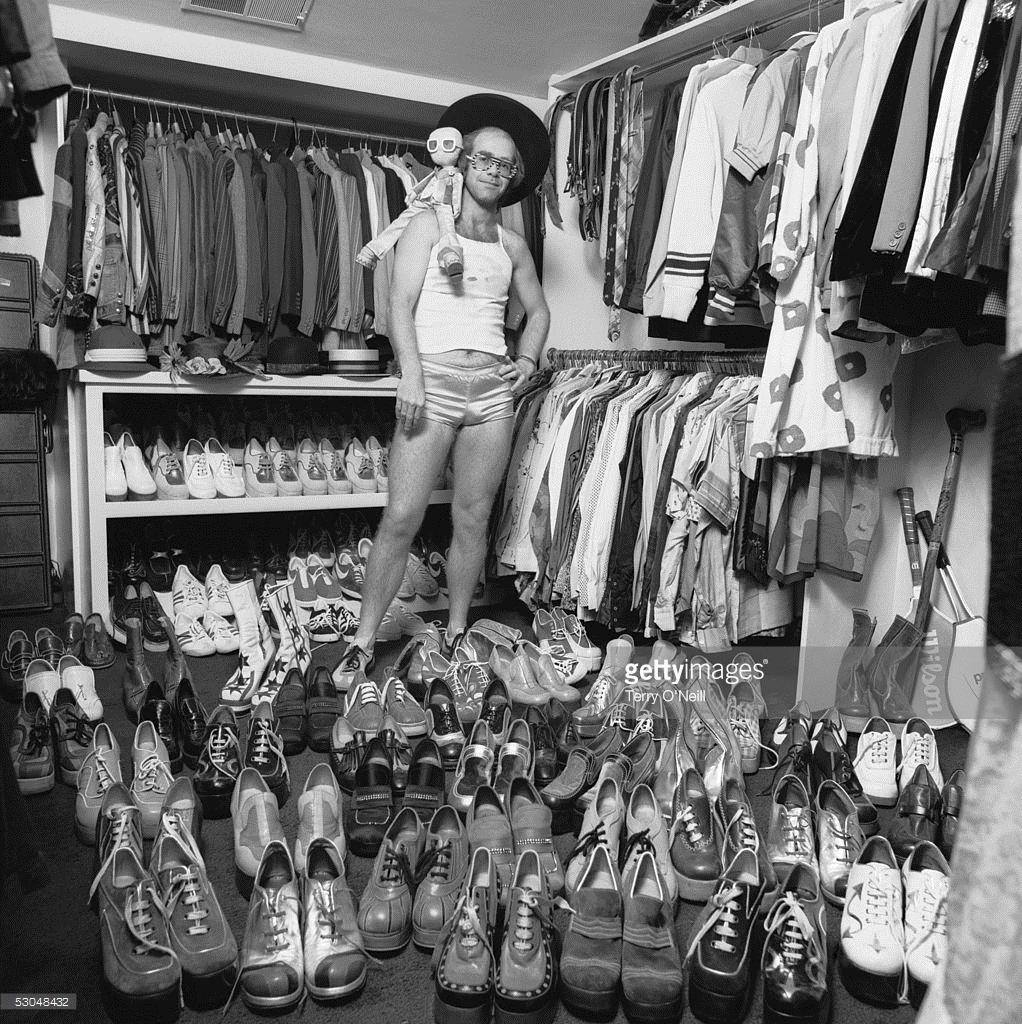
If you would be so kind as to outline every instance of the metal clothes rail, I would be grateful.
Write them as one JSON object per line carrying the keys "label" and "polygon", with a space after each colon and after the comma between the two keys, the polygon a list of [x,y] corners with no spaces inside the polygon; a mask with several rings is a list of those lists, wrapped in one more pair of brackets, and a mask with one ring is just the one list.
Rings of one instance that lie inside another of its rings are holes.
{"label": "metal clothes rail", "polygon": [[557,370],[597,363],[616,365],[642,370],[661,368],[688,371],[702,370],[739,375],[751,374],[757,375],[761,372],[766,354],[761,351],[731,350],[704,352],[685,352],[676,350],[606,349],[562,349],[552,348],[547,350],[546,356],[551,368]]}

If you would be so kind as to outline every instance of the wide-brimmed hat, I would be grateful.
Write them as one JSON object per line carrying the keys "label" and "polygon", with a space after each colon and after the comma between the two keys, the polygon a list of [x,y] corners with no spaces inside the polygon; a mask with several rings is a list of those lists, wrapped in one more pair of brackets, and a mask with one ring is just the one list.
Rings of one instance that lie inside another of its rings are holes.
{"label": "wide-brimmed hat", "polygon": [[485,127],[497,127],[507,132],[515,142],[524,163],[524,180],[507,191],[500,200],[500,206],[508,206],[520,201],[537,188],[542,181],[550,160],[550,144],[548,134],[542,120],[524,104],[503,95],[487,93],[466,96],[452,104],[440,117],[437,127],[453,127],[466,134]]}
{"label": "wide-brimmed hat", "polygon": [[109,372],[143,374],[154,368],[148,361],[147,347],[141,337],[124,325],[108,324],[92,330],[88,336],[84,360],[78,364],[78,368],[104,373]]}

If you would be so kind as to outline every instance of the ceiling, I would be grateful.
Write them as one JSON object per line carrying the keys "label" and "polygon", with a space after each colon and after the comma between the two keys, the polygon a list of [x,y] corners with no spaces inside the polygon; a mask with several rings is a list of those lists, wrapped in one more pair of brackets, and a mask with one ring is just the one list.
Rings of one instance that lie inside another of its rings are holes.
{"label": "ceiling", "polygon": [[89,0],[90,11],[231,39],[235,39],[436,78],[454,80],[481,87],[546,98],[548,78],[633,44],[652,0],[432,0],[424,5],[405,0],[380,0],[349,4],[336,0],[316,0],[303,33],[294,33],[181,10],[179,0]]}

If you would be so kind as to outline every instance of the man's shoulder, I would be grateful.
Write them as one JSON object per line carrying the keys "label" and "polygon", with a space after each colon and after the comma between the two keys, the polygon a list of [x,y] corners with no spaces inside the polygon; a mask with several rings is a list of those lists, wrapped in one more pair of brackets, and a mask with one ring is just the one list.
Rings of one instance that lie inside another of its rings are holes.
{"label": "man's shoulder", "polygon": [[509,253],[514,257],[529,252],[526,240],[523,235],[511,228],[502,225],[501,230],[505,247]]}

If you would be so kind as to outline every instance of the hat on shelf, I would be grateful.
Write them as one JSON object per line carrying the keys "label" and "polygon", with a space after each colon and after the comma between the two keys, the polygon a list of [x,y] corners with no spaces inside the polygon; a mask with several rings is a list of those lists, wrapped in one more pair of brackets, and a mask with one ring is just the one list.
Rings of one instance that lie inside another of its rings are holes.
{"label": "hat on shelf", "polygon": [[322,372],[319,357],[319,346],[313,339],[300,336],[285,336],[273,337],[268,344],[265,366],[266,373],[293,376],[317,374]]}
{"label": "hat on shelf", "polygon": [[508,206],[520,201],[536,189],[542,181],[550,160],[550,143],[548,134],[542,120],[524,104],[503,95],[480,92],[455,101],[441,116],[436,127],[455,127],[464,135],[485,127],[495,127],[506,131],[514,141],[524,163],[524,180],[506,192],[500,200],[500,206]]}
{"label": "hat on shelf", "polygon": [[152,368],[148,361],[147,348],[141,337],[124,325],[108,324],[91,331],[88,338],[84,360],[78,367],[101,372],[116,372],[139,373],[147,372]]}

